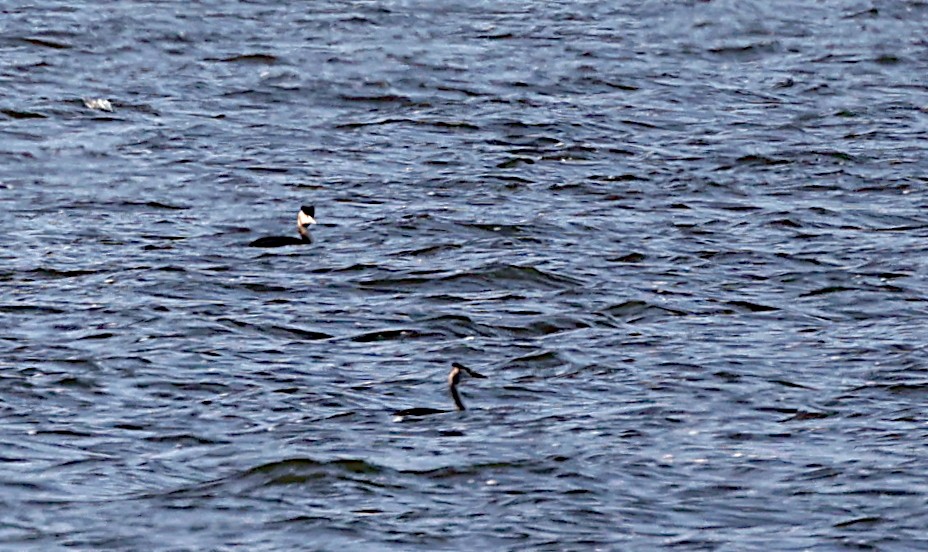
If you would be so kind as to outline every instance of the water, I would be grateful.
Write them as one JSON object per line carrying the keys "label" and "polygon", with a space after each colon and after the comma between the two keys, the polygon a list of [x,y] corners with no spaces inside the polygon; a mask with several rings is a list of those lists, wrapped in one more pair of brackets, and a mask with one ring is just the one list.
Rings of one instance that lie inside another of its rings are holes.
{"label": "water", "polygon": [[[0,547],[12,550],[380,550],[928,550],[926,314],[928,290],[925,139],[928,135],[928,4],[921,2],[399,2],[12,2],[0,8],[0,377]],[[461,387],[469,411],[398,421],[391,412],[414,406],[451,408],[444,382],[452,360],[488,374]],[[299,205],[316,205],[313,245],[264,251],[244,246],[261,235],[294,235]],[[86,107],[94,99],[109,99],[113,112]]]}

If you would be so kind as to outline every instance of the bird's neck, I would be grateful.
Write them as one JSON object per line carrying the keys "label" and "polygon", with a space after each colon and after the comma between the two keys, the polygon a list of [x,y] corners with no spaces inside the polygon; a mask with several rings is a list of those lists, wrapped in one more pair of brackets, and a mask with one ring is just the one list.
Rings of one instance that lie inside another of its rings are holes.
{"label": "bird's neck", "polygon": [[457,389],[457,385],[450,385],[450,392],[457,409],[461,411],[465,410],[465,407],[461,399]]}

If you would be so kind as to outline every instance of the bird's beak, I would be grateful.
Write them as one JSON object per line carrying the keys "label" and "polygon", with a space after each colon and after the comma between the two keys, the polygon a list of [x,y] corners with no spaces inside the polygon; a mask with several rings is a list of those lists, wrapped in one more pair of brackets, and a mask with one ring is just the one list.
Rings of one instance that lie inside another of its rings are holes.
{"label": "bird's beak", "polygon": [[475,371],[471,369],[468,369],[466,370],[469,376],[476,378],[486,379],[488,377]]}

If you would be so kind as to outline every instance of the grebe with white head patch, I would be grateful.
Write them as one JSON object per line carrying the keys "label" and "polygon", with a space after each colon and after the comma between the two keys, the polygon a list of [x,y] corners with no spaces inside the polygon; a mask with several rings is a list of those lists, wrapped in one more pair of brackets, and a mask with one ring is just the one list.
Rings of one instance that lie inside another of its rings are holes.
{"label": "grebe with white head patch", "polygon": [[288,236],[271,236],[259,238],[249,243],[249,247],[262,247],[267,248],[294,245],[303,245],[312,243],[312,238],[309,232],[309,226],[316,223],[314,216],[314,206],[304,206],[301,207],[297,217],[297,229],[300,236],[299,238]]}
{"label": "grebe with white head patch", "polygon": [[[458,411],[464,411],[465,407],[458,392],[457,387],[460,382],[463,375],[467,375],[474,378],[485,378],[487,377],[459,363],[454,362],[448,377],[449,390],[456,407]],[[413,416],[423,416],[435,414],[453,412],[449,410],[422,407],[401,410],[393,414],[398,417]]]}

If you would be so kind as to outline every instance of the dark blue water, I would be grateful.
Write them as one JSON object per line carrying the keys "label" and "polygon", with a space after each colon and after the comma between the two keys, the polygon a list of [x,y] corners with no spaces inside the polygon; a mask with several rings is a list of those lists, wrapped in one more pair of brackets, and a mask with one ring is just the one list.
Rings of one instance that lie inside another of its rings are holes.
{"label": "dark blue water", "polygon": [[[922,1],[376,2],[11,2],[0,5],[0,401],[0,547],[12,550],[907,550],[928,549],[928,329],[928,39],[928,4]],[[416,406],[452,408],[445,381],[452,360],[488,375],[462,384],[466,412],[397,420],[393,411]],[[313,245],[274,249],[246,247],[261,235],[296,235],[295,214],[303,203],[317,206]]]}

